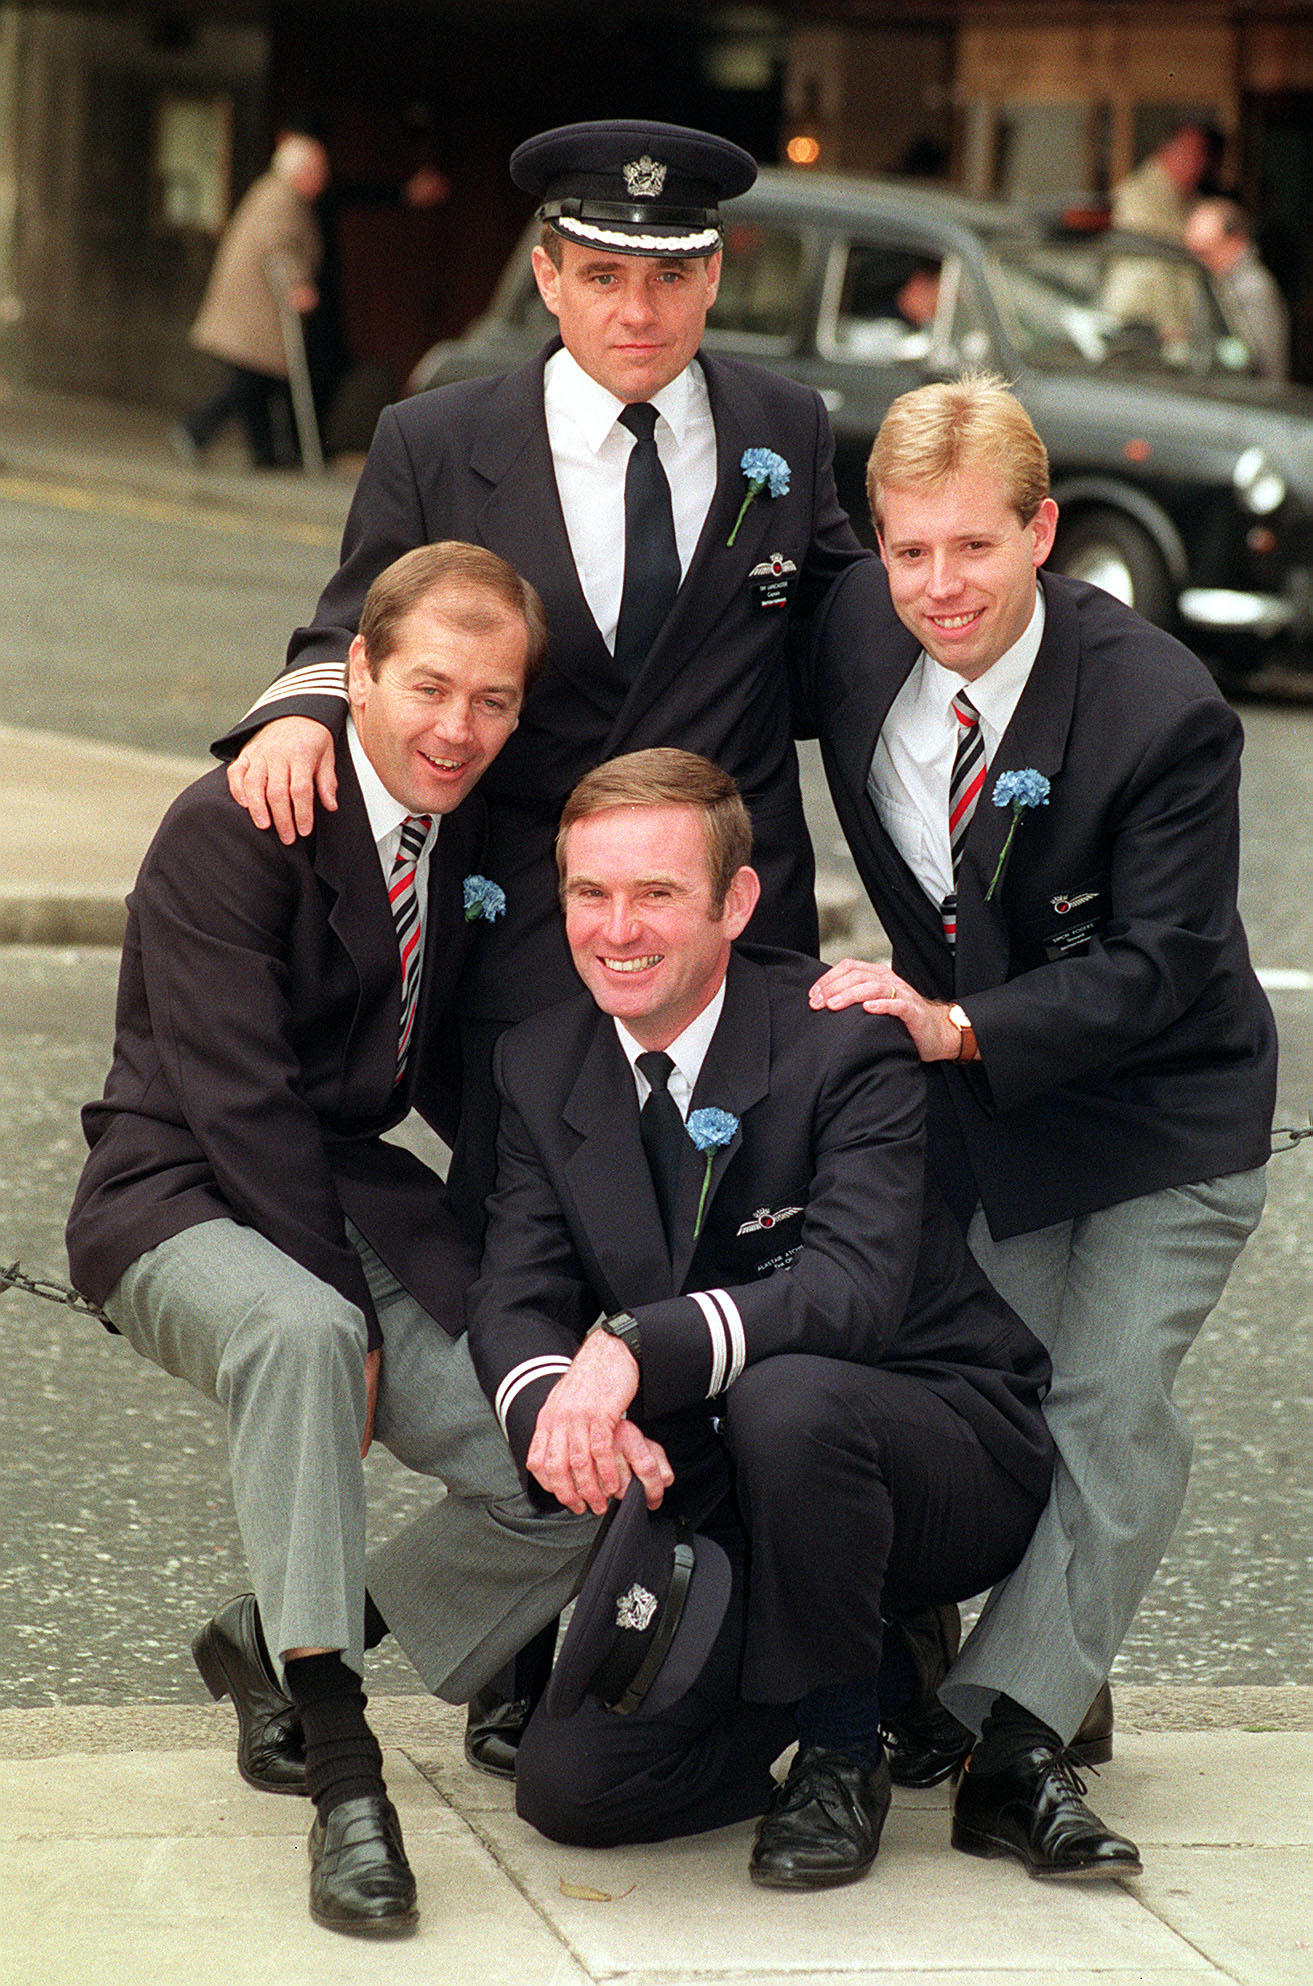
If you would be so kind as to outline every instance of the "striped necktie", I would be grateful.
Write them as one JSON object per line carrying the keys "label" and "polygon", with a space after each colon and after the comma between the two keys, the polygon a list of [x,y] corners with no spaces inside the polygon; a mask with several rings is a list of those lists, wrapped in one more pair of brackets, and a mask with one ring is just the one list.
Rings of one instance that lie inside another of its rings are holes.
{"label": "striped necktie", "polygon": [[949,837],[954,889],[941,903],[941,915],[945,936],[951,946],[956,944],[957,910],[956,886],[965,840],[984,786],[987,770],[979,713],[965,691],[958,691],[952,699],[952,710],[958,726],[958,734],[949,789]]}
{"label": "striped necktie", "polygon": [[396,1082],[400,1082],[405,1069],[416,1009],[422,959],[421,930],[416,879],[416,869],[432,825],[430,815],[408,815],[402,823],[399,846],[388,883],[388,893],[400,952],[401,974],[401,1008]]}

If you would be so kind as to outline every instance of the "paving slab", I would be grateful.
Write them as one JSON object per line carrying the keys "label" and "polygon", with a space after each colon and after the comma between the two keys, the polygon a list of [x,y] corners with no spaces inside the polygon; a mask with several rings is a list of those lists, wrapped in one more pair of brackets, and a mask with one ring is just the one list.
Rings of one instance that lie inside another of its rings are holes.
{"label": "paving slab", "polygon": [[[1313,1847],[1299,1808],[1313,1762],[1307,1690],[1289,1690],[1264,1706],[1286,1729],[1126,1730],[1124,1692],[1117,1756],[1093,1789],[1099,1811],[1136,1834],[1145,1852],[1145,1875],[1134,1882],[1034,1883],[1011,1861],[978,1861],[950,1851],[947,1790],[896,1794],[877,1869],[860,1885],[800,1897],[755,1890],[747,1877],[750,1825],[687,1841],[603,1852],[570,1849],[542,1840],[514,1816],[511,1787],[470,1772],[460,1754],[461,1713],[423,1699],[380,1698],[373,1707],[423,1904],[417,1936],[379,1948],[318,1930],[305,1914],[307,1804],[255,1794],[235,1777],[227,1709],[137,1705],[4,1713],[0,1732],[0,1979],[8,1986],[210,1986],[301,1986],[302,1981],[422,1980],[473,1986],[664,1986],[843,1986],[897,1980],[928,1986],[1192,1986],[1293,1986],[1310,1978],[1308,1898],[1313,1887]],[[1252,1715],[1248,1692],[1177,1692],[1162,1714],[1187,1721],[1191,1703]],[[1151,1721],[1148,1690],[1135,1693],[1138,1721]]]}

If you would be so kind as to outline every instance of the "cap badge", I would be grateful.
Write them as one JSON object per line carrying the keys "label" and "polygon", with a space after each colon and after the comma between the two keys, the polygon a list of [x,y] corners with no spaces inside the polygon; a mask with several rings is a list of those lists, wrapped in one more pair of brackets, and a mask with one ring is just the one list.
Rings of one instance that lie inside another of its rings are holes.
{"label": "cap badge", "polygon": [[656,1614],[658,1602],[655,1595],[641,1585],[635,1582],[627,1592],[618,1597],[616,1604],[616,1627],[641,1632],[647,1629]]}
{"label": "cap badge", "polygon": [[633,199],[655,199],[661,197],[667,174],[667,166],[654,160],[645,153],[639,158],[624,165],[622,170],[627,190]]}

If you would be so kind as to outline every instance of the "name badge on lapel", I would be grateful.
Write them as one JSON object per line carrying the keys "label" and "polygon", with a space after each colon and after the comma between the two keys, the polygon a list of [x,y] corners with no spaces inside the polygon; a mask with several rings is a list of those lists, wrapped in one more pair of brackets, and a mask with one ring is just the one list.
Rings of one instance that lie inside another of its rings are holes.
{"label": "name badge on lapel", "polygon": [[787,607],[793,577],[797,574],[796,562],[777,552],[752,568],[749,577],[757,608],[767,610]]}
{"label": "name badge on lapel", "polygon": [[1056,895],[1050,899],[1052,911],[1062,922],[1041,940],[1043,952],[1049,961],[1057,961],[1087,949],[1091,942],[1101,934],[1107,922],[1105,893],[1096,889]]}

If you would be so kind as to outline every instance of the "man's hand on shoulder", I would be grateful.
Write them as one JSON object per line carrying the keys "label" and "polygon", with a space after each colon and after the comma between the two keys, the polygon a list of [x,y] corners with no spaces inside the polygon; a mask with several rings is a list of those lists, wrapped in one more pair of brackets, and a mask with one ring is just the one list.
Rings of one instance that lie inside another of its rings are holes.
{"label": "man's hand on shoulder", "polygon": [[948,1004],[927,1001],[888,966],[846,958],[829,968],[809,991],[811,1008],[838,1011],[859,1004],[867,1013],[892,1016],[904,1024],[923,1062],[957,1060],[962,1046],[962,1032],[948,1017]]}
{"label": "man's hand on shoulder", "polygon": [[577,1515],[587,1509],[601,1515],[612,1497],[621,1496],[634,1474],[643,1482],[649,1507],[656,1508],[674,1476],[663,1450],[625,1417],[640,1382],[637,1360],[621,1341],[602,1332],[587,1338],[541,1408],[527,1458],[528,1469],[541,1486]]}
{"label": "man's hand on shoulder", "polygon": [[329,728],[312,717],[288,716],[272,720],[253,735],[226,771],[230,793],[259,829],[275,828],[282,842],[289,846],[313,827],[316,800],[329,811],[337,810],[337,790],[333,734]]}

